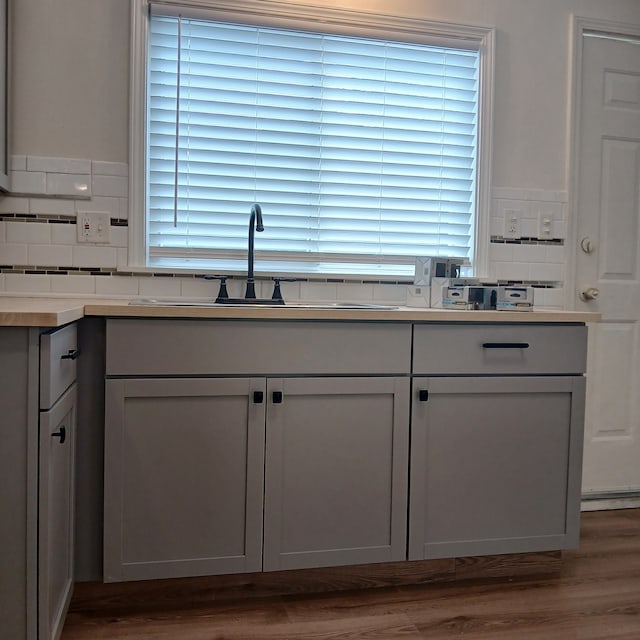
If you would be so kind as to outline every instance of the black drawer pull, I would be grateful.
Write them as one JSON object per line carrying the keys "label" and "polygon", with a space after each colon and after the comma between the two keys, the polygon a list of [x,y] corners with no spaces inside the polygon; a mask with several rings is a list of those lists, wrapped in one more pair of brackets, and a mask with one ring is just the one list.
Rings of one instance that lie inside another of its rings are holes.
{"label": "black drawer pull", "polygon": [[60,431],[55,432],[51,434],[51,437],[57,437],[61,440],[59,440],[60,444],[64,443],[66,439],[66,430],[65,426],[61,426],[59,430]]}
{"label": "black drawer pull", "polygon": [[283,395],[284,394],[280,391],[274,391],[272,396],[273,402],[274,404],[278,404],[282,403]]}
{"label": "black drawer pull", "polygon": [[253,402],[257,404],[263,403],[264,397],[264,395],[262,391],[254,391],[253,396]]}
{"label": "black drawer pull", "polygon": [[429,393],[427,389],[420,389],[419,392],[419,401],[423,402],[427,402],[429,397]]}
{"label": "black drawer pull", "polygon": [[526,349],[530,347],[529,343],[523,342],[486,342],[488,343],[483,343],[482,347],[485,349]]}
{"label": "black drawer pull", "polygon": [[80,354],[80,350],[78,349],[69,349],[67,353],[62,355],[60,359],[69,359],[74,360],[78,358]]}

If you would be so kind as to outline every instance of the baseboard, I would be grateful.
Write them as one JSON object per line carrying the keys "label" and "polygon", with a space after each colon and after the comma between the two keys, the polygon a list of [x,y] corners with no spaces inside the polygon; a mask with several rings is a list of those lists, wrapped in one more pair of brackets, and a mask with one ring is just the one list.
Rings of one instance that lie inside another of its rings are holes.
{"label": "baseboard", "polygon": [[585,512],[590,511],[608,510],[623,509],[640,508],[640,492],[636,491],[630,492],[610,492],[583,494],[581,502],[581,511]]}

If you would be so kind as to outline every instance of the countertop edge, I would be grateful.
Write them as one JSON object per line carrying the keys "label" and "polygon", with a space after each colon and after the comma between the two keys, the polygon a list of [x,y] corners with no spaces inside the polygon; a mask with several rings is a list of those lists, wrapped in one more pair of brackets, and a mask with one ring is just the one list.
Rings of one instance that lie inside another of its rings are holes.
{"label": "countertop edge", "polygon": [[400,322],[537,322],[582,323],[599,321],[599,314],[582,312],[554,311],[515,312],[503,311],[471,311],[400,307],[392,309],[346,309],[272,308],[190,307],[152,306],[105,304],[90,304],[85,305],[85,314],[91,316],[196,319],[281,320],[318,320]]}
{"label": "countertop edge", "polygon": [[600,313],[574,311],[544,310],[528,312],[488,311],[470,311],[424,308],[399,307],[391,309],[317,308],[290,308],[192,307],[153,305],[129,305],[126,299],[72,299],[37,297],[0,297],[0,326],[45,327],[58,327],[87,316],[100,317],[190,319],[282,320],[356,321],[399,322],[440,322],[585,323],[598,322],[601,318]]}
{"label": "countertop edge", "polygon": [[55,328],[83,318],[85,314],[85,300],[75,299],[33,298],[10,298],[0,297],[0,327],[32,327]]}

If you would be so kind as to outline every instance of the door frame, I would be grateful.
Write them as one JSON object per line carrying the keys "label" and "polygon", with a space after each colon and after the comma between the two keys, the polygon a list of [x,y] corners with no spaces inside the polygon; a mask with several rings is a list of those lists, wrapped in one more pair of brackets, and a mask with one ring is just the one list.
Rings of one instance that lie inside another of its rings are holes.
{"label": "door frame", "polygon": [[640,25],[631,25],[624,23],[593,18],[587,18],[571,14],[571,34],[570,67],[571,79],[568,110],[567,114],[569,120],[568,175],[569,191],[567,241],[569,250],[565,251],[566,271],[564,286],[564,305],[566,310],[575,310],[578,299],[576,285],[576,266],[578,247],[578,214],[579,154],[582,102],[583,45],[585,33],[594,32],[617,37],[629,36],[640,39]]}

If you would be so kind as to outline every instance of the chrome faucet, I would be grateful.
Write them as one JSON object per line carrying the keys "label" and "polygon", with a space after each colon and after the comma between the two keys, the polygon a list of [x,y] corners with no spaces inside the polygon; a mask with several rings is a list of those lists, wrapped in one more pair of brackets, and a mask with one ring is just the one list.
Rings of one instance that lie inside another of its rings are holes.
{"label": "chrome faucet", "polygon": [[254,275],[254,239],[255,231],[261,232],[264,231],[261,208],[259,204],[255,203],[252,207],[249,221],[248,236],[248,258],[247,279],[245,297],[247,299],[256,299]]}

